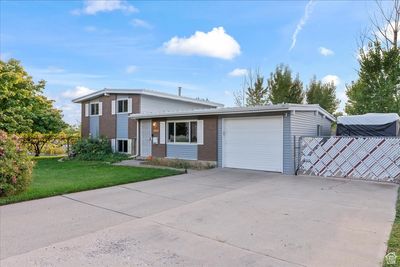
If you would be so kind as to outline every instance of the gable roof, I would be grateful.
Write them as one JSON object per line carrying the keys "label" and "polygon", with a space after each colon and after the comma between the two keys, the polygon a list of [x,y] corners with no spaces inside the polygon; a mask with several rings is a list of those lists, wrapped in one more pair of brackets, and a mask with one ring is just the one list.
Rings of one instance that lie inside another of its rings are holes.
{"label": "gable roof", "polygon": [[335,121],[335,117],[328,112],[322,108],[317,104],[278,104],[274,105],[270,105],[250,107],[231,107],[212,109],[201,109],[194,110],[173,112],[153,113],[130,114],[129,118],[140,119],[162,118],[171,117],[186,117],[190,116],[211,115],[218,115],[241,114],[268,113],[270,112],[299,111],[315,111],[320,113],[330,120]]}
{"label": "gable roof", "polygon": [[113,89],[105,88],[105,89],[97,91],[87,95],[73,99],[72,102],[77,103],[84,101],[93,99],[106,94],[136,94],[152,96],[156,97],[169,99],[179,101],[192,103],[214,107],[223,107],[224,105],[219,103],[203,100],[187,97],[176,95],[166,93],[162,92],[145,89]]}

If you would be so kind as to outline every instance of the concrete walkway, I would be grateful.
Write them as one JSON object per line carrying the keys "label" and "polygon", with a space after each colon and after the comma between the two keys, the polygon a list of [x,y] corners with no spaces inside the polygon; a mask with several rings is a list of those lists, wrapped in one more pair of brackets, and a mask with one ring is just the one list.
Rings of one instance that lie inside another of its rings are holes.
{"label": "concrete walkway", "polygon": [[323,178],[286,176],[264,172],[214,169],[205,171],[141,182],[9,205],[0,207],[0,248],[1,266],[193,266],[379,266],[385,252],[386,244],[394,217],[397,185]]}

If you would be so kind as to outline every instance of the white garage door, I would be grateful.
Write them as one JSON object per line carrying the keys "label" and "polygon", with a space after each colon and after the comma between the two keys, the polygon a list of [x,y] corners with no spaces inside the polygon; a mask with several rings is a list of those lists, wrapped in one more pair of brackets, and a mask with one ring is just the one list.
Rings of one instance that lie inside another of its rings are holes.
{"label": "white garage door", "polygon": [[258,170],[282,172],[283,166],[283,120],[282,116],[271,116],[267,117],[257,117],[235,118],[223,119],[222,164],[223,167],[250,169]]}

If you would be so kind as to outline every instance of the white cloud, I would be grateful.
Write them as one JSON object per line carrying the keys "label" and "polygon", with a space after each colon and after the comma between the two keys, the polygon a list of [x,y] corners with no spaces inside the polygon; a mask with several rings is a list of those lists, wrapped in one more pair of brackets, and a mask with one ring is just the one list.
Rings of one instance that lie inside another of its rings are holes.
{"label": "white cloud", "polygon": [[340,78],[338,76],[329,74],[322,78],[322,82],[324,83],[328,83],[333,82],[335,86],[339,85],[341,82]]}
{"label": "white cloud", "polygon": [[126,73],[130,74],[136,72],[138,69],[138,67],[134,65],[129,65],[128,67],[127,65],[125,72],[126,70]]}
{"label": "white cloud", "polygon": [[302,30],[306,23],[309,18],[310,14],[311,14],[315,3],[314,0],[310,0],[306,5],[304,13],[302,17],[298,23],[294,32],[292,36],[292,43],[289,50],[290,51],[295,47],[297,40],[297,36],[301,30]]}
{"label": "white cloud", "polygon": [[83,86],[77,86],[73,89],[71,89],[63,92],[62,95],[63,97],[67,98],[71,98],[71,99],[80,97],[94,92],[94,90],[88,88]]}
{"label": "white cloud", "polygon": [[238,77],[247,75],[248,72],[247,69],[239,68],[237,68],[228,73],[228,75],[234,77]]}
{"label": "white cloud", "polygon": [[235,39],[226,33],[223,27],[217,27],[206,33],[205,32],[197,31],[191,36],[187,38],[183,37],[181,38],[176,36],[167,42],[164,43],[163,47],[164,51],[168,54],[193,55],[205,56],[223,59],[227,60],[232,59],[241,53],[240,46]]}
{"label": "white cloud", "polygon": [[139,19],[133,19],[131,22],[132,25],[136,27],[139,27],[147,29],[151,29],[154,27],[151,24],[146,21]]}
{"label": "white cloud", "polygon": [[319,53],[324,56],[327,56],[334,55],[334,52],[330,49],[323,47],[319,47]]}
{"label": "white cloud", "polygon": [[84,30],[87,32],[93,32],[97,31],[97,28],[94,26],[88,26],[84,27]]}
{"label": "white cloud", "polygon": [[123,0],[85,0],[83,9],[76,9],[72,11],[72,14],[76,15],[85,14],[90,15],[94,15],[100,12],[104,12],[121,11],[128,13],[131,13],[138,12],[138,9],[128,3],[127,1]]}

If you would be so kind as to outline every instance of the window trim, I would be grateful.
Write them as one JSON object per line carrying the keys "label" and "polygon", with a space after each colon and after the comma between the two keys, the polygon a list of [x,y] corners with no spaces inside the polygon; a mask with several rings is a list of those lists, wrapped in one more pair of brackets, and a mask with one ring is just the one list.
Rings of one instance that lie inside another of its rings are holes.
{"label": "window trim", "polygon": [[[96,101],[98,102],[90,102],[89,105],[89,116],[100,116],[100,101]],[[98,105],[98,113],[96,114],[92,114],[92,105]]]}
{"label": "window trim", "polygon": [[[198,122],[198,120],[174,120],[170,121],[166,121],[166,131],[167,139],[166,137],[167,144],[176,145],[198,145],[197,141],[195,142],[191,142],[191,122]],[[189,137],[189,141],[187,142],[176,142],[176,123],[189,123],[189,134],[188,132]],[[169,123],[173,123],[174,125],[174,140],[172,143],[169,139]],[[197,133],[196,134],[197,136]]]}
{"label": "window trim", "polygon": [[[128,146],[129,144],[129,138],[119,138],[115,139],[116,141],[116,152],[126,154],[130,153],[128,152],[129,150]],[[127,147],[127,152],[123,152],[119,151],[119,146],[118,141],[125,141],[127,142],[126,149]]]}
{"label": "window trim", "polygon": [[[128,114],[129,112],[129,102],[128,98],[118,98],[120,99],[116,99],[116,114]],[[127,111],[125,112],[120,112],[118,111],[119,107],[119,102],[121,101],[127,101]]]}

